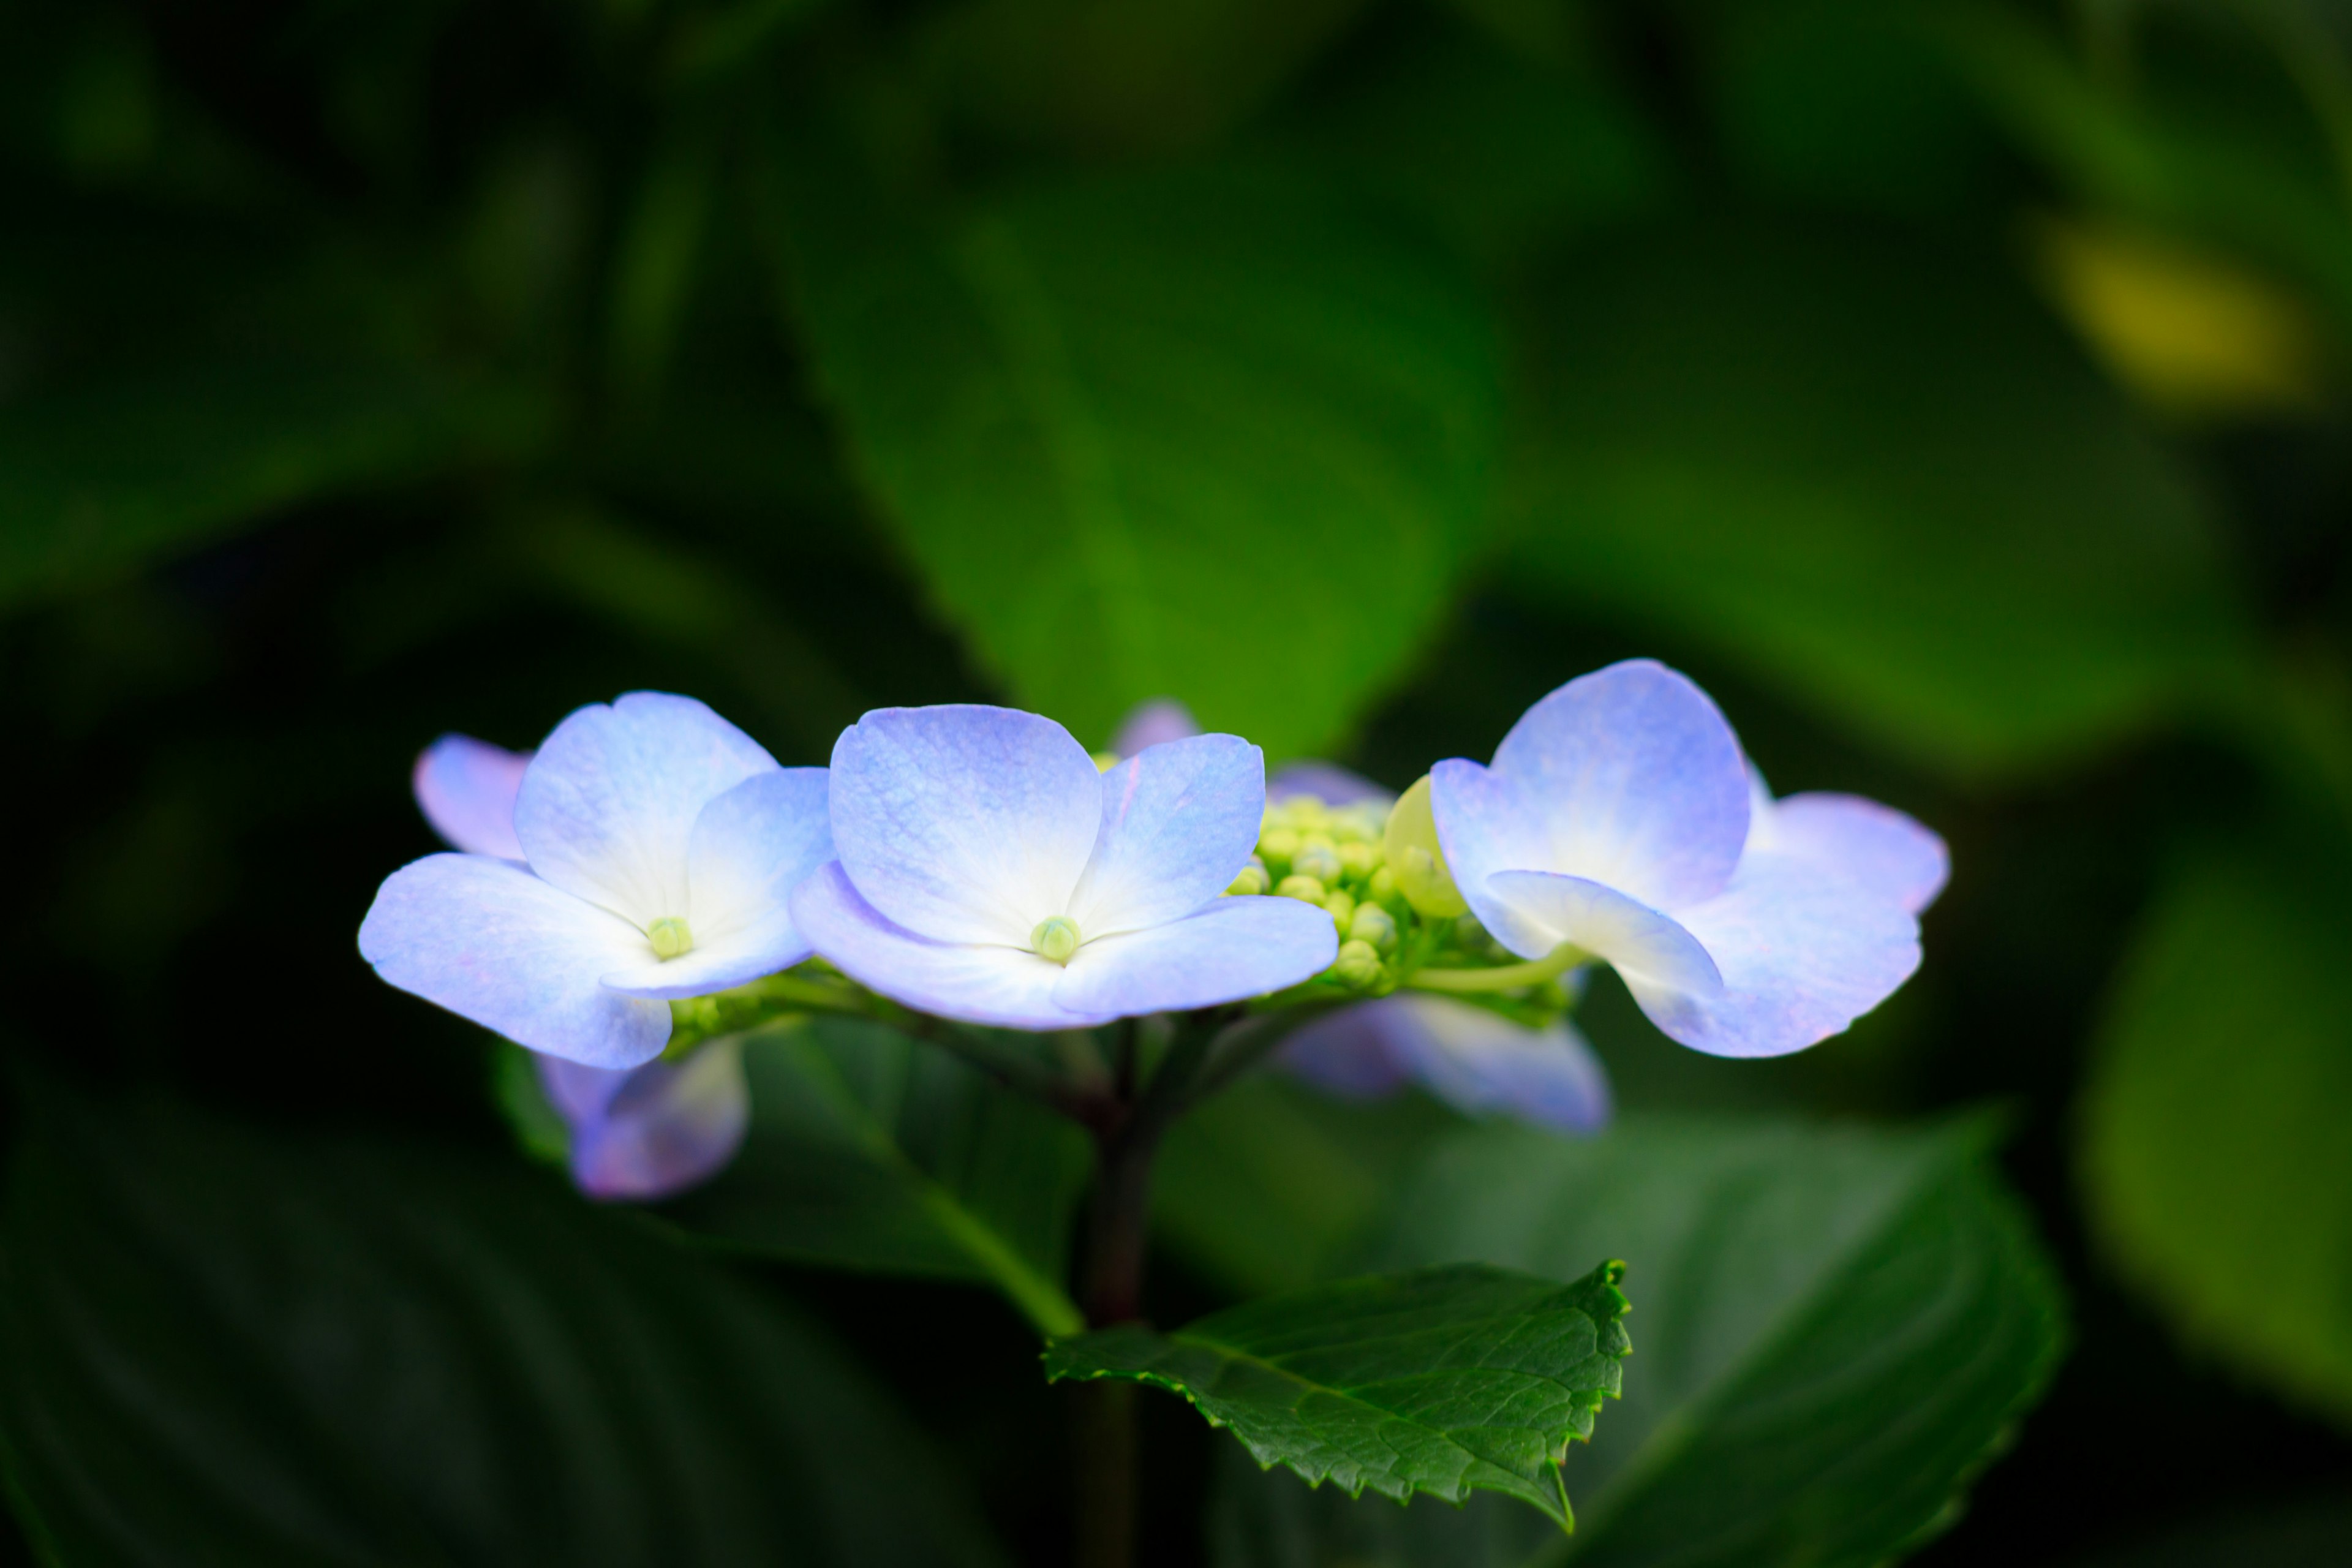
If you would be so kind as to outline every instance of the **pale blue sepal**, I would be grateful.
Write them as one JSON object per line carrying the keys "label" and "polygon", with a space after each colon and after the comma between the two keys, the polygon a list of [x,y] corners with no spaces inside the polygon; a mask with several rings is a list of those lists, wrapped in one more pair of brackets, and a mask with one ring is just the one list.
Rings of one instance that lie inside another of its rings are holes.
{"label": "pale blue sepal", "polygon": [[419,807],[435,831],[454,848],[463,852],[520,861],[525,857],[513,826],[515,801],[530,758],[459,733],[444,734],[417,758],[412,773],[413,792]]}

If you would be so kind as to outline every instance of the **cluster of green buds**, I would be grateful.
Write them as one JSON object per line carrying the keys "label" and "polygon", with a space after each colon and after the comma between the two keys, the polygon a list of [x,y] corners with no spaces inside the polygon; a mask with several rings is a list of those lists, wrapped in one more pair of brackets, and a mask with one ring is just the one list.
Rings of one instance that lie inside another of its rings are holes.
{"label": "cluster of green buds", "polygon": [[1444,863],[1429,803],[1429,781],[1423,777],[1391,806],[1373,800],[1334,806],[1311,795],[1294,795],[1267,804],[1255,854],[1228,889],[1229,895],[1286,897],[1315,904],[1332,917],[1340,942],[1335,963],[1310,985],[1365,995],[1383,994],[1426,973],[1453,974],[1512,960],[1470,916]]}

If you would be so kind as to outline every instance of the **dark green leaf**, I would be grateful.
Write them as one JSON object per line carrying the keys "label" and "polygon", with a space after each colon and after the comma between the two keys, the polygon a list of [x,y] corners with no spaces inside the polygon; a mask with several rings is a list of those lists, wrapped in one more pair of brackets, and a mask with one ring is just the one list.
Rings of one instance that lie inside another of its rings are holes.
{"label": "dark green leaf", "polygon": [[422,1148],[271,1140],[166,1110],[104,1117],[42,1093],[11,1173],[0,1296],[1,1415],[11,1499],[51,1560],[89,1568],[134,1563],[849,1564],[986,1562],[969,1517],[910,1431],[816,1328],[625,1215],[593,1209],[544,1173]]}
{"label": "dark green leaf", "polygon": [[1072,1214],[1089,1171],[1086,1140],[1075,1125],[996,1086],[956,1058],[880,1026],[851,1020],[824,1019],[751,1035],[743,1050],[754,1115],[743,1152],[717,1180],[667,1206],[666,1215],[699,1236],[829,1267],[969,1280],[994,1285],[1045,1334],[1072,1332],[1083,1321],[1063,1290]]}
{"label": "dark green leaf", "polygon": [[1276,1478],[1228,1478],[1216,1527],[1226,1568],[1347,1563],[1494,1568],[1572,1560],[1579,1564],[1838,1568],[1886,1562],[1951,1520],[1956,1495],[2041,1389],[2061,1342],[2056,1288],[2025,1226],[1983,1166],[1975,1133],[1905,1134],[1714,1119],[1630,1120],[1601,1139],[1572,1142],[1510,1125],[1475,1128],[1449,1138],[1408,1188],[1394,1230],[1375,1258],[1390,1268],[1471,1258],[1567,1279],[1593,1248],[1627,1257],[1645,1325],[1625,1396],[1564,1477],[1580,1500],[1580,1526],[1571,1542],[1490,1507],[1412,1518],[1334,1506]]}
{"label": "dark green leaf", "polygon": [[1478,299],[1442,266],[1347,213],[1311,186],[1192,173],[1050,190],[988,210],[940,244],[879,228],[872,192],[835,189],[805,149],[780,157],[776,185],[795,302],[820,374],[872,483],[936,595],[1018,697],[1098,743],[1132,704],[1160,695],[1187,700],[1206,727],[1245,733],[1278,758],[1328,743],[1406,663],[1448,604],[1454,575],[1484,521],[1499,395],[1496,331]]}
{"label": "dark green leaf", "polygon": [[293,505],[354,486],[417,477],[530,438],[538,416],[523,403],[404,372],[333,364],[276,362],[208,365],[35,397],[0,407],[0,606],[104,580],[173,555]]}
{"label": "dark green leaf", "polygon": [[1045,1355],[1048,1380],[1118,1377],[1149,1383],[1183,1395],[1215,1426],[1231,1428],[1262,1466],[1286,1465],[1314,1486],[1331,1479],[1352,1499],[1368,1488],[1403,1502],[1419,1491],[1460,1504],[1474,1490],[1495,1490],[1526,1500],[1565,1527],[1570,1515],[1559,1468],[1571,1439],[1590,1439],[1602,1396],[1618,1394],[1629,1342],[1621,1321],[1628,1304],[1616,1287],[1623,1265],[1609,1262],[1570,1286],[1479,1265],[1436,1268],[1307,1288],[1210,1315],[1167,1335],[1132,1324],[1055,1342]]}
{"label": "dark green leaf", "polygon": [[1532,321],[1527,463],[1516,498],[1526,531],[1519,560],[1572,601],[1669,628],[1775,680],[1846,724],[1945,769],[1974,775],[2035,766],[2094,747],[2166,712],[2237,657],[2235,614],[2187,483],[2063,335],[1997,268],[1873,234],[1704,228],[1666,232],[1595,250],[1544,279]]}
{"label": "dark green leaf", "polygon": [[2352,987],[2342,935],[2352,924],[2341,859],[2247,848],[2215,854],[2183,869],[2168,887],[2127,963],[2085,1091],[2082,1175],[2101,1238],[2150,1301],[2207,1352],[2352,1422],[2352,1140],[2347,1140],[2343,1108],[2352,1101]]}
{"label": "dark green leaf", "polygon": [[1172,1126],[1154,1169],[1152,1219],[1155,1232],[1191,1266],[1240,1296],[1265,1295],[1325,1280],[1381,1218],[1414,1152],[1460,1119],[1435,1100],[1415,1093],[1371,1103],[1339,1101],[1276,1072],[1260,1071],[1213,1098]]}

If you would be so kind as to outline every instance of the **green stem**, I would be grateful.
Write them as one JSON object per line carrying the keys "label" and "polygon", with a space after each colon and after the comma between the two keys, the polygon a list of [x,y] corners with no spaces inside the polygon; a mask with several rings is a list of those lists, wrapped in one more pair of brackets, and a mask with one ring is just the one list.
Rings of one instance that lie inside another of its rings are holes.
{"label": "green stem", "polygon": [[1563,943],[1544,958],[1505,967],[1421,969],[1403,983],[1410,988],[1445,993],[1478,993],[1519,989],[1545,983],[1590,960],[1592,955],[1573,944]]}

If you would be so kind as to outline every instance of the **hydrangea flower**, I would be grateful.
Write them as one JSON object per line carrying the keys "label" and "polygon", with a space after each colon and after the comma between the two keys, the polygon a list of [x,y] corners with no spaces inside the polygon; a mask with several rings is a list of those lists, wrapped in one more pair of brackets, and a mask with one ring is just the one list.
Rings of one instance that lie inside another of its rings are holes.
{"label": "hydrangea flower", "polygon": [[[731,1161],[748,1129],[750,1100],[737,1041],[718,1041],[695,1052],[682,1064],[656,1060],[630,1069],[592,1067],[535,1051],[530,1057],[543,1096],[567,1125],[570,1171],[579,1188],[595,1197],[648,1199],[669,1195],[707,1179]],[[439,739],[418,758],[412,779],[415,798],[427,821],[445,840],[462,852],[519,861],[525,858],[513,826],[516,802],[530,757],[455,732]]]}
{"label": "hydrangea flower", "polygon": [[387,981],[547,1055],[601,1068],[632,1068],[658,1055],[670,1036],[669,1000],[724,990],[793,965],[809,954],[786,905],[792,886],[830,856],[824,769],[781,769],[766,752],[698,700],[656,693],[635,693],[575,711],[554,731],[523,772],[511,813],[520,861],[464,853],[429,856],[394,873],[383,886],[360,931],[361,952]]}
{"label": "hydrangea flower", "polygon": [[1276,991],[1321,972],[1337,955],[1337,936],[1328,915],[1293,900],[1220,897],[1253,853],[1265,796],[1261,752],[1235,736],[1206,735],[1157,743],[1105,771],[1062,726],[1033,713],[961,705],[870,711],[838,740],[831,762],[832,861],[793,893],[792,917],[819,954],[866,987],[924,1012],[975,1023],[1036,1030],[1093,1026],[1125,1016],[1206,1006]]}
{"label": "hydrangea flower", "polygon": [[1286,1068],[1328,1092],[1348,1099],[1379,1099],[1415,1082],[1471,1116],[1506,1114],[1566,1133],[1592,1133],[1609,1121],[1612,1104],[1605,1070],[1584,1039],[1564,1018],[1530,1031],[1478,1006],[1436,995],[1402,992],[1351,1005],[1305,1026],[1284,1047],[1278,1058]]}
{"label": "hydrangea flower", "polygon": [[[1283,764],[1266,778],[1265,794],[1270,802],[1302,795],[1314,795],[1330,806],[1349,805],[1369,801],[1387,805],[1395,799],[1393,793],[1344,767],[1316,760],[1300,760]],[[1155,744],[1192,737],[1202,732],[1192,713],[1182,703],[1168,699],[1156,699],[1142,704],[1129,713],[1112,740],[1108,755],[1116,760],[1129,757]]]}
{"label": "hydrangea flower", "polygon": [[533,1056],[542,1093],[569,1128],[569,1168],[575,1185],[599,1198],[650,1200],[671,1195],[705,1181],[730,1162],[747,1133],[751,1106],[739,1039],[725,1038],[701,1046],[680,1061],[656,1060],[628,1070],[589,1067],[546,1055]]}
{"label": "hydrangea flower", "polygon": [[1935,890],[1907,850],[1887,851],[1890,837],[1919,848],[1927,830],[1876,833],[1895,814],[1776,802],[1759,812],[1748,764],[1729,723],[1694,682],[1652,660],[1630,660],[1576,679],[1536,703],[1504,739],[1490,767],[1456,758],[1432,772],[1432,808],[1447,864],[1461,895],[1491,934],[1521,957],[1594,957],[1614,966],[1646,1015],[1670,1037],[1715,1055],[1765,1058],[1801,1049],[1844,1028],[1907,979],[1921,959],[1914,909]]}

